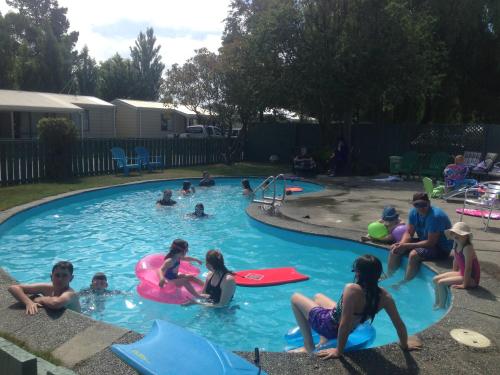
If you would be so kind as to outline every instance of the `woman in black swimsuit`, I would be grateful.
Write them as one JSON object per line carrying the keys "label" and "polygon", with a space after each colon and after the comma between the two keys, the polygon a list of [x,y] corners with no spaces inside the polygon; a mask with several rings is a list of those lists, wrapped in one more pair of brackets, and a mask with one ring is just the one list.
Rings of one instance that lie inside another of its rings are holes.
{"label": "woman in black swimsuit", "polygon": [[231,300],[235,291],[236,285],[233,273],[227,269],[224,263],[224,259],[222,253],[218,250],[209,250],[206,255],[206,265],[210,272],[207,276],[202,293],[209,296],[205,301],[195,301],[198,303],[210,307],[225,307]]}

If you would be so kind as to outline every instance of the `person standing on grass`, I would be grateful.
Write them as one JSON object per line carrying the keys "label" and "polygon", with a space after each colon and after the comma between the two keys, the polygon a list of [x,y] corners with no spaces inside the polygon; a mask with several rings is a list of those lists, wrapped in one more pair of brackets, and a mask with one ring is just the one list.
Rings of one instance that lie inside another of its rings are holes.
{"label": "person standing on grass", "polygon": [[27,315],[33,315],[37,313],[39,308],[43,307],[56,310],[64,308],[68,308],[78,312],[81,310],[78,297],[74,290],[69,286],[73,278],[73,266],[70,262],[60,261],[53,266],[51,276],[51,283],[18,284],[9,286],[8,290],[17,300],[25,305]]}
{"label": "person standing on grass", "polygon": [[[451,227],[450,219],[444,211],[438,207],[432,206],[427,193],[414,193],[412,201],[413,208],[409,211],[409,217],[406,231],[401,240],[391,246],[390,251],[388,265],[388,272],[389,276],[393,274],[400,264],[402,256],[408,254],[409,259],[404,281],[409,281],[415,277],[422,261],[442,259],[446,259],[449,255],[452,249],[453,241],[448,240],[445,235],[445,231]],[[417,234],[417,238],[412,237]]]}

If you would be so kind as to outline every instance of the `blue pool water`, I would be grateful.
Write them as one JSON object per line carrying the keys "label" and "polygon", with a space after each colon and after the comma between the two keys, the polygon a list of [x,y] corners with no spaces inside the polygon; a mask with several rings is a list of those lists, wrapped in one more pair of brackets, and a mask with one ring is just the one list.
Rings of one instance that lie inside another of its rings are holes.
{"label": "blue pool water", "polygon": [[[285,348],[284,333],[295,324],[289,301],[291,294],[296,291],[312,296],[319,291],[338,300],[345,283],[353,281],[351,267],[355,257],[368,252],[378,256],[386,265],[387,259],[386,251],[359,243],[286,231],[261,224],[248,217],[244,212],[249,200],[242,196],[239,179],[218,179],[216,187],[207,189],[199,188],[194,196],[185,198],[177,194],[182,181],[165,181],[125,186],[82,194],[52,202],[18,214],[0,226],[0,264],[18,280],[25,283],[48,280],[52,265],[58,260],[71,260],[76,268],[72,287],[77,290],[87,287],[94,272],[101,271],[107,273],[110,288],[125,291],[126,295],[112,296],[103,301],[87,301],[86,312],[94,318],[144,333],[148,331],[154,319],[164,319],[183,326],[233,350],[251,350],[256,347],[272,351],[281,351]],[[199,306],[182,307],[149,301],[138,296],[135,289],[138,283],[134,273],[136,262],[145,255],[165,251],[174,238],[184,238],[190,243],[190,255],[203,259],[207,249],[218,248],[222,250],[229,268],[235,270],[293,266],[311,278],[305,282],[262,288],[238,288],[231,306],[225,309],[212,309]],[[416,279],[396,290],[389,287],[404,276],[401,269],[393,278],[381,282],[394,296],[401,314],[411,334],[421,331],[442,317],[444,311],[432,311],[434,295],[431,280],[432,272],[423,267]],[[374,320],[377,336],[373,346],[397,341],[397,335],[387,315],[381,312]],[[174,189],[177,206],[157,208],[155,203],[164,188]],[[206,212],[213,216],[203,220],[196,220],[185,217],[199,201],[204,203]],[[304,187],[304,193],[321,190],[321,186],[300,182],[293,182]],[[251,180],[252,186],[256,186],[259,180]]]}

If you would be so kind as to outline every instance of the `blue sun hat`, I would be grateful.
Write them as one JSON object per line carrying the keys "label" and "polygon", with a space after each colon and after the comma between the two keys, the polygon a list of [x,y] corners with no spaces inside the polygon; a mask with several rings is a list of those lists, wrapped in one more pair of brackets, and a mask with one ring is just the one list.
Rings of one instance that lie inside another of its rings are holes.
{"label": "blue sun hat", "polygon": [[393,221],[398,219],[399,217],[399,215],[394,207],[390,206],[385,206],[387,207],[384,207],[382,215],[382,220],[387,221]]}

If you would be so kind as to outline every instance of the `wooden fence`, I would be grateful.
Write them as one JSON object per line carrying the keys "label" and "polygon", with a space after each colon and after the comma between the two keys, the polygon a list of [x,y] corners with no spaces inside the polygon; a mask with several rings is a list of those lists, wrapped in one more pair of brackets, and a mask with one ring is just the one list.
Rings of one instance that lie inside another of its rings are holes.
{"label": "wooden fence", "polygon": [[[219,163],[224,161],[224,154],[226,150],[227,139],[197,139],[169,138],[167,139],[84,139],[75,144],[72,148],[70,163],[74,177],[109,174],[115,173],[115,167],[110,150],[114,147],[122,147],[128,157],[135,157],[134,147],[143,146],[149,150],[151,156],[160,156],[166,168],[170,168]],[[45,157],[46,151],[44,145],[36,140],[0,140],[0,182],[1,186],[37,182],[44,179],[46,175]]]}

